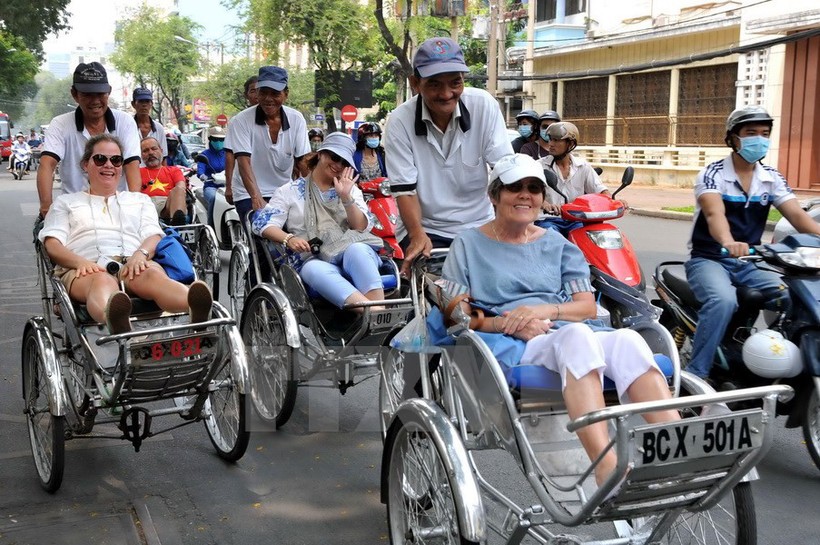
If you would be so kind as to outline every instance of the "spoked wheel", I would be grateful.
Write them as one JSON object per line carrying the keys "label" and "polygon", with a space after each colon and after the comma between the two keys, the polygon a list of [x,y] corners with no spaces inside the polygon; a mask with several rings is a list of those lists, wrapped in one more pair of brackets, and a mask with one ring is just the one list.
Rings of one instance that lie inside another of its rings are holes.
{"label": "spoked wheel", "polygon": [[239,320],[241,316],[246,296],[249,290],[247,272],[249,265],[248,248],[243,244],[236,244],[232,250],[229,265],[228,288],[232,313],[235,319]]}
{"label": "spoked wheel", "polygon": [[247,300],[242,314],[241,331],[248,355],[251,380],[251,393],[254,406],[260,417],[267,422],[275,422],[277,429],[285,424],[289,419],[294,407],[297,390],[297,380],[295,380],[295,357],[293,349],[287,345],[283,311],[266,291],[255,291]]}
{"label": "spoked wheel", "polygon": [[213,380],[217,387],[209,396],[204,406],[207,416],[205,420],[205,425],[210,439],[220,457],[231,462],[239,460],[244,454],[248,446],[250,434],[246,420],[245,395],[240,393],[231,372],[231,364],[230,357],[226,357],[224,361],[220,363],[222,367]]}
{"label": "spoked wheel", "polygon": [[198,278],[206,282],[212,293],[214,300],[219,300],[219,285],[220,261],[218,249],[209,235],[206,228],[200,232],[197,242],[196,270]]}
{"label": "spoked wheel", "polygon": [[230,244],[235,245],[239,242],[244,242],[244,236],[241,223],[234,221],[230,221],[228,224],[228,229],[230,236]]}
{"label": "spoked wheel", "polygon": [[34,330],[27,328],[23,343],[23,354],[25,409],[32,453],[41,486],[47,491],[51,493],[59,489],[63,478],[65,455],[65,418],[61,416],[54,416],[50,411],[48,395],[49,389],[44,358],[39,346]]}
{"label": "spoked wheel", "polygon": [[803,432],[808,450],[817,468],[820,469],[820,393],[816,387],[812,391],[807,406],[803,421]]}
{"label": "spoked wheel", "polygon": [[392,443],[389,459],[387,510],[390,541],[393,545],[416,544],[445,544],[462,545],[473,543],[465,538],[461,529],[456,509],[457,497],[460,493],[444,466],[442,454],[421,421],[413,420],[402,422]]}

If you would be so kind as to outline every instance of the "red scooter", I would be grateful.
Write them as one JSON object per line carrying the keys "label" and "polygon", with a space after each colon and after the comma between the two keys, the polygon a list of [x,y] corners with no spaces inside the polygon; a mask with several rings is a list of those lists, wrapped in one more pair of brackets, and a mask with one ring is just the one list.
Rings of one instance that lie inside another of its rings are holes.
{"label": "red scooter", "polygon": [[[644,320],[657,320],[661,310],[651,304],[645,293],[645,278],[632,245],[620,229],[606,221],[624,216],[626,206],[614,197],[633,182],[634,172],[633,167],[626,167],[621,184],[611,197],[599,194],[588,194],[580,196],[570,203],[563,204],[561,208],[561,218],[569,222],[579,222],[567,233],[567,238],[581,250],[590,266],[592,283],[595,288],[598,301],[610,314],[611,325],[616,328],[625,327]],[[545,173],[547,184],[567,201],[567,197],[558,189],[555,173],[548,169]]]}
{"label": "red scooter", "polygon": [[403,259],[404,254],[396,238],[396,226],[399,216],[397,204],[390,191],[389,179],[385,177],[375,178],[375,179],[359,183],[359,187],[363,193],[365,201],[377,220],[372,232],[383,239],[386,245],[381,252],[395,259]]}

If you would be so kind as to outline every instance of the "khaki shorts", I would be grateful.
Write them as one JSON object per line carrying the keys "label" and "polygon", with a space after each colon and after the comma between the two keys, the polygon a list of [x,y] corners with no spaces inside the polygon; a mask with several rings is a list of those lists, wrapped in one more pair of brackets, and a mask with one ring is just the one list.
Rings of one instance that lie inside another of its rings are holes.
{"label": "khaki shorts", "polygon": [[[56,277],[62,282],[70,297],[71,291],[71,287],[73,283],[78,277],[77,270],[75,269],[69,269],[59,266],[55,266],[53,274]],[[158,268],[164,272],[164,269],[157,263],[153,261],[147,261],[150,267]],[[111,259],[120,263],[123,263],[124,259],[120,256],[110,256]],[[127,280],[122,280],[127,289],[128,282]]]}
{"label": "khaki shorts", "polygon": [[167,196],[160,197],[159,195],[155,197],[150,197],[155,206],[157,212],[160,217],[168,217],[167,213],[164,214],[168,198]]}

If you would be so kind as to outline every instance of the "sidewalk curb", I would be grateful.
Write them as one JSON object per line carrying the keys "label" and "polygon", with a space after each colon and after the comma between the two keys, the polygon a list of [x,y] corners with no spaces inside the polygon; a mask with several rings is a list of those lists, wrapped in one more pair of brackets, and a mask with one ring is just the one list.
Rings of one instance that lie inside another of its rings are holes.
{"label": "sidewalk curb", "polygon": [[[661,219],[669,219],[681,221],[692,221],[693,215],[692,213],[667,210],[661,210],[637,208],[630,208],[629,213],[640,216],[653,217]],[[777,222],[767,221],[765,229],[766,232],[772,232]]]}

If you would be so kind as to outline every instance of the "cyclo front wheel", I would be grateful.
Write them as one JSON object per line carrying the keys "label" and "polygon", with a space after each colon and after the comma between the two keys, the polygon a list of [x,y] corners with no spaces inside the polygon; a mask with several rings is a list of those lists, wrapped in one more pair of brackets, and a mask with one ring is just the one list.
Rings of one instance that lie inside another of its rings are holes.
{"label": "cyclo front wheel", "polygon": [[51,414],[49,404],[49,384],[46,378],[46,364],[34,329],[27,328],[23,341],[22,356],[23,360],[24,380],[25,410],[32,454],[41,486],[48,492],[52,493],[60,488],[63,476],[65,457],[65,417]]}
{"label": "cyclo front wheel", "polygon": [[205,282],[210,289],[214,300],[219,300],[219,291],[220,261],[218,249],[209,235],[206,228],[201,230],[197,242],[196,248],[197,254],[196,259],[197,273],[197,277]]}
{"label": "cyclo front wheel", "polygon": [[244,454],[248,446],[250,434],[246,420],[245,395],[240,393],[231,372],[232,367],[230,357],[226,357],[223,362],[217,364],[223,366],[213,379],[217,388],[210,393],[204,407],[206,415],[205,424],[209,437],[219,456],[227,461],[234,462],[240,459]]}
{"label": "cyclo front wheel", "polygon": [[287,344],[283,311],[269,293],[263,290],[253,291],[246,300],[242,315],[241,326],[242,337],[247,350],[251,380],[251,393],[254,406],[260,417],[267,422],[273,422],[277,428],[283,426],[291,416],[295,403],[298,383],[294,374],[295,357],[293,349]]}

